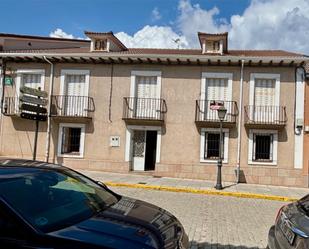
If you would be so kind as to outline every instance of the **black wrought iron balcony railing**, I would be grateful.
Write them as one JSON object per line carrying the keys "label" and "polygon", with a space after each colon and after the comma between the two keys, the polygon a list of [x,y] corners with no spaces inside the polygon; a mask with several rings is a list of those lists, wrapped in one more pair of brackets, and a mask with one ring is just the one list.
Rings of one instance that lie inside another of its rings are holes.
{"label": "black wrought iron balcony railing", "polygon": [[4,105],[3,107],[4,115],[11,116],[17,116],[19,113],[19,101],[17,97],[5,97],[4,100]]}
{"label": "black wrought iron balcony railing", "polygon": [[53,95],[51,98],[52,105],[51,110],[51,116],[58,117],[73,117],[90,118],[93,116],[91,115],[95,110],[95,105],[94,100],[92,97],[84,96],[62,95]]}
{"label": "black wrought iron balcony railing", "polygon": [[195,121],[197,123],[219,123],[220,121],[218,117],[217,110],[213,110],[211,109],[211,105],[215,102],[219,102],[223,103],[223,105],[227,110],[227,112],[225,118],[222,122],[227,123],[236,124],[236,120],[238,115],[238,107],[236,101],[229,101],[209,100],[196,100],[196,104]]}
{"label": "black wrought iron balcony railing", "polygon": [[167,108],[166,103],[164,99],[154,98],[147,98],[129,97],[125,97],[123,103],[123,119],[126,120],[138,120],[159,121],[164,122],[166,111],[167,113]]}
{"label": "black wrought iron balcony railing", "polygon": [[266,125],[283,126],[286,124],[287,120],[286,107],[284,106],[260,106],[250,105],[244,107],[245,113],[245,124],[248,125]]}

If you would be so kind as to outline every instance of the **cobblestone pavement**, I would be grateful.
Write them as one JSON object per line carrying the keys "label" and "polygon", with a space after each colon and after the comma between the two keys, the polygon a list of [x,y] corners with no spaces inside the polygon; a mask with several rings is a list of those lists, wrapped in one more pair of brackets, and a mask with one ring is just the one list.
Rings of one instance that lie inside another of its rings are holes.
{"label": "cobblestone pavement", "polygon": [[117,193],[152,203],[161,207],[171,212],[180,220],[189,236],[191,249],[246,249],[265,248],[267,244],[267,237],[269,228],[274,222],[278,209],[286,203],[282,202],[256,199],[247,199],[231,197],[210,196],[187,193],[166,192],[151,190],[125,188],[121,187],[113,187],[112,189]]}

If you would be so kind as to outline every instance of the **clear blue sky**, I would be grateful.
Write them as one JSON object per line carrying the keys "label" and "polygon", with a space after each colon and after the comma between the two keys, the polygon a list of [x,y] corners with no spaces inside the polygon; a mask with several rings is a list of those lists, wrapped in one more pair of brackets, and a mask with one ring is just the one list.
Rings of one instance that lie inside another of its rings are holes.
{"label": "clear blue sky", "polygon": [[[60,28],[66,32],[77,37],[83,37],[83,30],[100,31],[112,31],[116,32],[123,31],[131,35],[147,25],[171,25],[177,16],[179,0],[81,0],[0,0],[1,15],[0,32],[11,33],[41,35],[48,35],[57,28]],[[191,4],[198,4],[204,9],[210,9],[216,6],[220,9],[220,13],[218,17],[229,19],[231,15],[237,14],[241,15],[246,7],[250,4],[250,0],[191,0]],[[155,21],[152,20],[151,13],[154,8],[158,8],[162,19]]]}

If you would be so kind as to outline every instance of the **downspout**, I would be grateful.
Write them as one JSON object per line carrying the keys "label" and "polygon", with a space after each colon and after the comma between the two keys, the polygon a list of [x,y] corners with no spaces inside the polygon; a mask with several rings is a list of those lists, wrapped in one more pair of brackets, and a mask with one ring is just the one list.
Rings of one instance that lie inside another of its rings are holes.
{"label": "downspout", "polygon": [[43,55],[43,59],[48,63],[51,65],[50,68],[50,77],[48,97],[48,108],[47,125],[46,144],[45,161],[48,162],[49,160],[50,141],[51,125],[51,101],[53,92],[54,76],[54,64],[44,56]]}
{"label": "downspout", "polygon": [[236,183],[239,183],[240,181],[240,165],[241,147],[241,141],[242,135],[241,137],[242,127],[242,123],[243,103],[243,82],[244,64],[245,60],[241,60],[241,64],[240,81],[240,94],[239,103],[239,107],[238,124],[238,131],[237,150],[237,157],[236,176]]}
{"label": "downspout", "polygon": [[114,69],[114,65],[112,62],[111,67],[110,82],[110,89],[109,104],[109,122],[112,123],[112,110],[111,112],[112,104],[113,88],[113,81]]}
{"label": "downspout", "polygon": [[2,83],[1,96],[1,107],[0,105],[1,110],[1,114],[4,114],[4,102],[5,88],[5,84],[6,68],[6,64],[5,59],[2,59],[1,66],[2,76],[2,80],[1,85]]}

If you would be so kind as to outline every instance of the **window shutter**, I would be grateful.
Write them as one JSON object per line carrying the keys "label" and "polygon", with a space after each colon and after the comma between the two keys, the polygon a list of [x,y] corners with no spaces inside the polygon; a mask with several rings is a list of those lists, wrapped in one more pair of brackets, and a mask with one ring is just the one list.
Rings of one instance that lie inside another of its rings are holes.
{"label": "window shutter", "polygon": [[32,74],[24,73],[26,74],[22,74],[22,86],[24,86],[37,89],[40,87],[41,87],[41,74]]}

